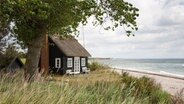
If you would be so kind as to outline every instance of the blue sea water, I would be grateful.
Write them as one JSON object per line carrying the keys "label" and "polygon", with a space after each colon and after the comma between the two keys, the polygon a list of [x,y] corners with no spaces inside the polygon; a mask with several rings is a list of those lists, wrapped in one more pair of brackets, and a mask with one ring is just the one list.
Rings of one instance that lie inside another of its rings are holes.
{"label": "blue sea water", "polygon": [[115,58],[111,59],[107,59],[101,60],[103,59],[95,60],[101,63],[109,66],[113,68],[124,69],[134,70],[141,71],[153,72],[163,74],[171,74],[175,75],[184,76],[184,59],[120,59]]}

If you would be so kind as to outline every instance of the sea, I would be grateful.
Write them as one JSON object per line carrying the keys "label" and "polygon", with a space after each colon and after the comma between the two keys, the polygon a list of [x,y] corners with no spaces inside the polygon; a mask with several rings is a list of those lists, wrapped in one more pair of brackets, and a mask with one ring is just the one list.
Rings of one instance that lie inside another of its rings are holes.
{"label": "sea", "polygon": [[110,58],[108,59],[95,59],[92,61],[96,61],[102,64],[107,65],[113,68],[122,69],[132,70],[136,71],[140,71],[153,73],[164,74],[175,76],[182,77],[184,77],[184,59],[126,59],[114,58]]}

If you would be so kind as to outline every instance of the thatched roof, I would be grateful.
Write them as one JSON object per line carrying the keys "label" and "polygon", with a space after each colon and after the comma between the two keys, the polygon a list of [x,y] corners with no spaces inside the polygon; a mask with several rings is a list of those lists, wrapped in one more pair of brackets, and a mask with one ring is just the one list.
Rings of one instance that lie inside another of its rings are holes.
{"label": "thatched roof", "polygon": [[78,57],[82,56],[87,57],[91,56],[87,50],[74,38],[66,39],[60,39],[57,37],[49,37],[56,45],[66,56],[76,56]]}

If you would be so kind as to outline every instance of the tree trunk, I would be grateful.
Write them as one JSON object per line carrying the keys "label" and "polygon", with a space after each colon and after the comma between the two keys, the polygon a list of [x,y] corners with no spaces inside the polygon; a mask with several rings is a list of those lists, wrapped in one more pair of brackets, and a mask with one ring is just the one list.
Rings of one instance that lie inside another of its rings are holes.
{"label": "tree trunk", "polygon": [[38,77],[38,70],[39,72],[38,68],[40,57],[41,50],[42,46],[43,38],[44,40],[44,35],[38,35],[38,37],[29,43],[28,47],[28,51],[27,55],[26,62],[24,69],[25,75],[25,81],[30,82],[31,82],[37,79]]}
{"label": "tree trunk", "polygon": [[45,78],[48,74],[49,70],[49,50],[48,39],[48,35],[45,35],[44,38],[43,42],[43,46],[41,50],[40,61],[40,75],[44,76]]}

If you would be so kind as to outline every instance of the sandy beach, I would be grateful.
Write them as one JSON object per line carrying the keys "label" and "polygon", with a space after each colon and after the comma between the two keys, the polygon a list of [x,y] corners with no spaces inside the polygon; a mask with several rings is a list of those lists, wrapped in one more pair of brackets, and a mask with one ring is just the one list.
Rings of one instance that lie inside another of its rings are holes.
{"label": "sandy beach", "polygon": [[145,76],[149,77],[155,80],[157,84],[158,83],[161,84],[162,89],[166,91],[172,95],[174,95],[181,91],[183,88],[184,90],[184,77],[179,77],[166,75],[162,74],[154,73],[143,72],[132,70],[116,69],[111,69],[114,71],[120,73],[118,74],[122,74],[122,72],[127,72],[131,75],[136,77],[140,77]]}

